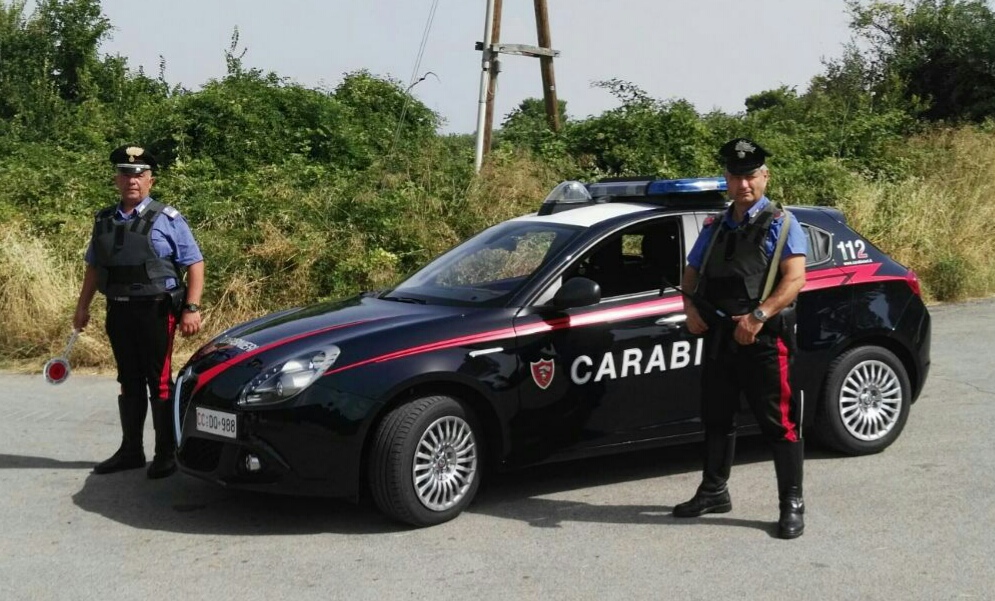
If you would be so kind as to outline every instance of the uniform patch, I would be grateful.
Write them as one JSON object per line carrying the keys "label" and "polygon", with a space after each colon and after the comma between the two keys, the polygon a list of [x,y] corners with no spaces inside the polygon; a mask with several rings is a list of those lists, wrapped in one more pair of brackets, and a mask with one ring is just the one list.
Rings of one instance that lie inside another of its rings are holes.
{"label": "uniform patch", "polygon": [[539,388],[544,390],[548,388],[554,378],[555,366],[552,359],[546,359],[530,363],[532,377],[535,383]]}

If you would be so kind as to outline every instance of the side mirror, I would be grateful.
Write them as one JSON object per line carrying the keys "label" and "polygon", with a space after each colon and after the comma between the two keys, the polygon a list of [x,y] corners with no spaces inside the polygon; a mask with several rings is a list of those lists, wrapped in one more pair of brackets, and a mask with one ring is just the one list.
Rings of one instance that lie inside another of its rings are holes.
{"label": "side mirror", "polygon": [[575,277],[566,281],[554,295],[552,305],[559,309],[564,309],[587,306],[597,304],[601,299],[601,290],[599,284],[592,280],[584,277]]}

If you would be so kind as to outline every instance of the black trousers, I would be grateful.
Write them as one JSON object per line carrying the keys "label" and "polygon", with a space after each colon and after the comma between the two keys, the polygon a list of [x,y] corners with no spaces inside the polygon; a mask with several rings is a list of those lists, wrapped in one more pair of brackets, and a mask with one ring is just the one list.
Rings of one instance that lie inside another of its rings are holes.
{"label": "black trousers", "polygon": [[121,395],[129,402],[145,406],[150,398],[153,402],[170,400],[173,387],[171,359],[173,343],[177,321],[172,302],[168,294],[157,297],[134,299],[126,301],[108,299],[106,327],[117,366],[117,379],[121,386]]}
{"label": "black trousers", "polygon": [[754,344],[743,346],[736,343],[728,333],[724,339],[710,338],[706,340],[706,358],[703,365],[702,388],[702,419],[707,433],[721,435],[734,433],[736,414],[740,406],[740,397],[744,396],[765,438],[770,442],[800,442],[802,437],[800,424],[801,408],[791,382],[791,367],[796,349],[793,314],[775,316],[778,322],[765,325]]}

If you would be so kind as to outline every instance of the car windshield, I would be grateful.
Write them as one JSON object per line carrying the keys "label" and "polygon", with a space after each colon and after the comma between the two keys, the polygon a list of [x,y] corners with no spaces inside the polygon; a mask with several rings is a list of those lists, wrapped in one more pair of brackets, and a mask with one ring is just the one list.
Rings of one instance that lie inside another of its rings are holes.
{"label": "car windshield", "polygon": [[396,287],[380,297],[386,300],[431,304],[442,304],[466,306],[499,306],[524,286],[531,276],[556,256],[562,248],[583,230],[577,226],[527,221],[512,221],[500,224],[488,229],[437,258]]}

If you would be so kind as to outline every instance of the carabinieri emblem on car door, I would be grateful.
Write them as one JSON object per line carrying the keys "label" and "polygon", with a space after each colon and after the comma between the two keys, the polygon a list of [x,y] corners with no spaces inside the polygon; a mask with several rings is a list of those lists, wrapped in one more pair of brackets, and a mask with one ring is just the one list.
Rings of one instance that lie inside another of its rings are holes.
{"label": "carabinieri emblem on car door", "polygon": [[553,380],[555,369],[554,363],[552,359],[546,359],[530,363],[532,377],[538,387],[543,390],[547,389]]}

